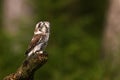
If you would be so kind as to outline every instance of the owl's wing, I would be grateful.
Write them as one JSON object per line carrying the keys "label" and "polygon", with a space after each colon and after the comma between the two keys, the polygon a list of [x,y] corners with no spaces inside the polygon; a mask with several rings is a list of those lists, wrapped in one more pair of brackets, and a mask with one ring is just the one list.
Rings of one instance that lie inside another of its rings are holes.
{"label": "owl's wing", "polygon": [[30,43],[26,52],[24,53],[27,54],[39,43],[40,38],[42,38],[42,35],[38,34],[39,35],[34,35]]}

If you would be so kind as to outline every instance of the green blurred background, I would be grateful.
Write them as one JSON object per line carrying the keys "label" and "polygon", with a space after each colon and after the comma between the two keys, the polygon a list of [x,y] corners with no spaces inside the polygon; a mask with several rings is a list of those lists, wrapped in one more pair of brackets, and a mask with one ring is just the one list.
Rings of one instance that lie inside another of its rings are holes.
{"label": "green blurred background", "polygon": [[[107,5],[107,1],[105,0],[27,0],[26,2],[29,7],[31,13],[29,19],[22,17],[14,21],[13,20],[13,24],[17,24],[16,28],[19,27],[17,32],[13,35],[9,34],[4,26],[3,22],[3,20],[5,24],[4,17],[4,10],[3,6],[4,0],[0,0],[1,7],[0,8],[0,39],[0,80],[7,75],[11,73],[16,71],[16,69],[20,66],[23,61],[25,57],[24,52],[25,52],[30,41],[33,35],[33,31],[36,23],[40,21],[40,20],[44,21],[45,20],[49,21],[51,24],[51,31],[49,43],[47,47],[47,51],[49,55],[49,58],[47,63],[37,71],[35,76],[35,80],[102,80],[104,71],[100,60],[102,55],[101,52],[101,43],[103,30],[104,28],[103,24],[105,20],[104,18],[106,10]],[[13,29],[12,25],[10,29]],[[16,6],[16,4],[13,5]]]}

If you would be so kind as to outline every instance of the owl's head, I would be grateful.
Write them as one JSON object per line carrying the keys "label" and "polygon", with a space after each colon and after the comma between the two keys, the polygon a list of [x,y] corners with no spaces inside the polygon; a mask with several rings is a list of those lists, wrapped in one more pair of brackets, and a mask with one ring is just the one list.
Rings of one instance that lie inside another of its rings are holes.
{"label": "owl's head", "polygon": [[46,21],[41,21],[37,23],[35,29],[34,34],[47,33],[49,33],[50,29],[50,23]]}

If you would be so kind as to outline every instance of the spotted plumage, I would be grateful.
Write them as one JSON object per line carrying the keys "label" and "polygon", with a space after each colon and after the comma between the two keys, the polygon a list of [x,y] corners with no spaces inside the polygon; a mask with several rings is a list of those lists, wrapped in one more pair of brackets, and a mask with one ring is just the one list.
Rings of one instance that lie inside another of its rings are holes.
{"label": "spotted plumage", "polygon": [[49,38],[50,30],[50,26],[49,22],[45,21],[42,22],[42,21],[38,23],[37,24],[35,28],[34,35],[30,43],[26,52],[24,53],[27,54],[29,57],[32,53],[33,54],[37,52],[41,53],[42,54],[45,49]]}

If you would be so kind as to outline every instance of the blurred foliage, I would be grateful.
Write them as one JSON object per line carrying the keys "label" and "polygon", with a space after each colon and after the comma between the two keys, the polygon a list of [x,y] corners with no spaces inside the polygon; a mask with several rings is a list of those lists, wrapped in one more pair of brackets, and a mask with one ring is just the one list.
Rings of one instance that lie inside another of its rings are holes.
{"label": "blurred foliage", "polygon": [[[32,1],[27,0],[32,8],[33,8],[33,12],[34,14],[32,18],[36,23],[41,20],[45,20],[50,21],[51,25],[51,31],[49,43],[47,49],[47,51],[49,55],[49,59],[47,63],[40,69],[36,72],[35,79],[36,80],[41,80],[39,79],[46,80],[102,80],[102,71],[103,73],[101,66],[102,66],[100,62],[101,54],[100,48],[101,48],[101,36],[103,28],[104,19],[104,15],[106,8],[107,1],[105,0],[53,0],[30,0]],[[34,27],[33,28],[23,27],[28,24],[26,24],[21,21],[20,23],[22,27],[21,28],[18,36],[16,37],[11,37],[8,35],[4,34],[4,31],[0,33],[1,39],[0,48],[1,52],[0,61],[0,78],[2,78],[8,74],[15,71],[20,64],[21,64],[23,59],[24,59],[24,56],[23,56],[29,42],[29,41],[32,37],[33,32],[35,23],[34,25],[33,23],[30,27]],[[20,46],[18,47],[13,47],[13,42]],[[10,48],[15,48],[16,51],[14,51]]]}

